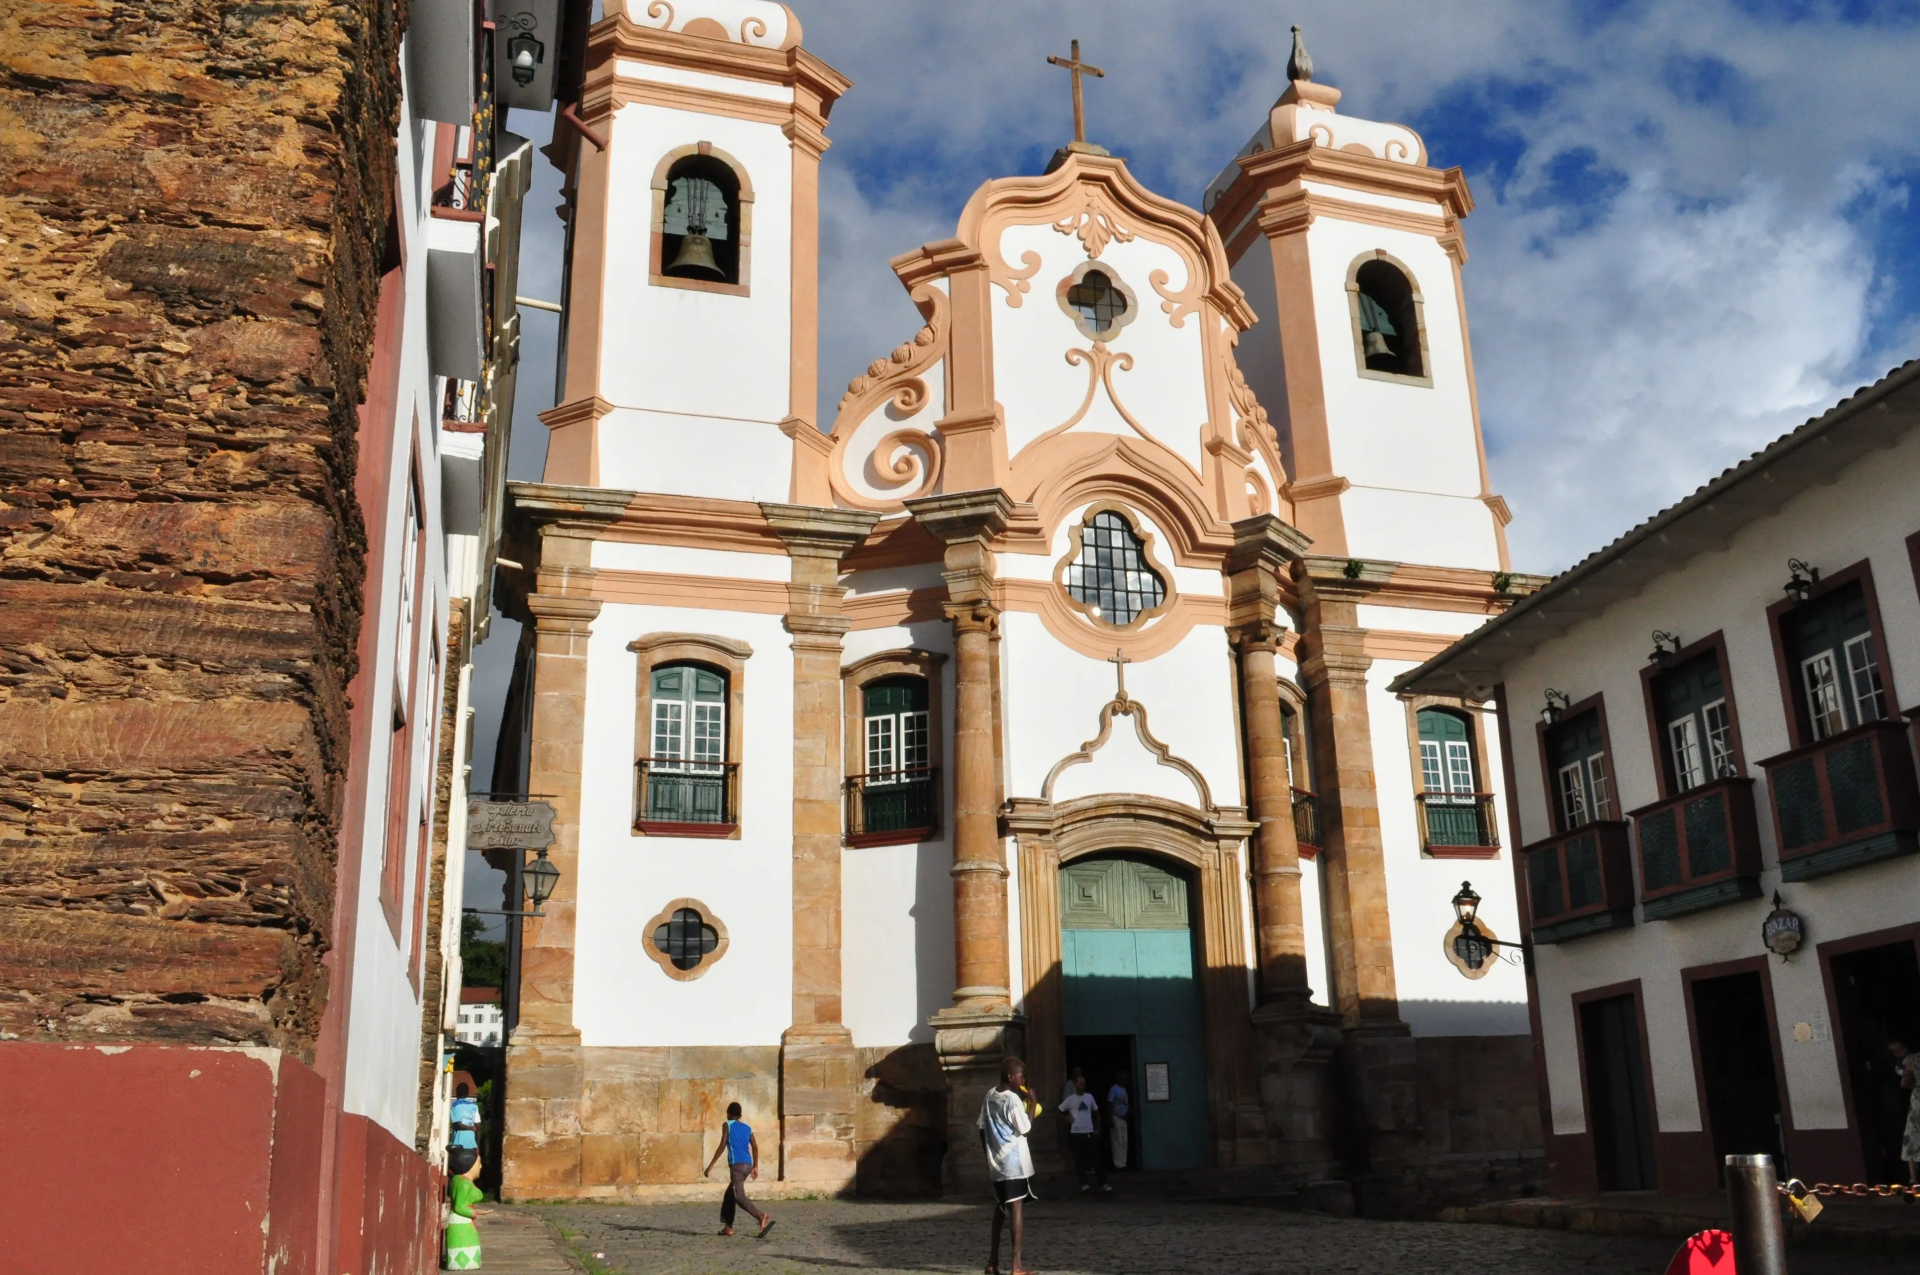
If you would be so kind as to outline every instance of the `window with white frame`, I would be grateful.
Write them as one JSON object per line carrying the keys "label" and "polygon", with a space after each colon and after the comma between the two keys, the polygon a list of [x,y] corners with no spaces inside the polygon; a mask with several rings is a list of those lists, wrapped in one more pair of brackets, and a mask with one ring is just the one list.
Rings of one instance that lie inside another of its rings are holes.
{"label": "window with white frame", "polygon": [[1878,658],[1878,647],[1862,582],[1854,579],[1788,612],[1783,621],[1783,634],[1789,649],[1808,738],[1816,741],[1886,717],[1889,711]]}
{"label": "window with white frame", "polygon": [[653,706],[652,759],[655,769],[703,773],[715,772],[726,759],[726,679],[720,672],[698,665],[678,664],[654,669],[651,701]]}
{"label": "window with white frame", "polygon": [[907,676],[886,678],[868,684],[863,690],[866,778],[869,787],[913,781],[924,778],[930,759],[930,726],[928,685],[924,678]]}
{"label": "window with white frame", "polygon": [[1737,775],[1732,719],[1725,688],[1720,653],[1714,648],[1661,672],[1652,682],[1653,700],[1666,743],[1665,770],[1670,792],[1686,792],[1718,779]]}
{"label": "window with white frame", "polygon": [[1604,739],[1597,710],[1591,709],[1558,723],[1548,732],[1547,747],[1555,782],[1562,831],[1568,831],[1591,822],[1615,818]]}

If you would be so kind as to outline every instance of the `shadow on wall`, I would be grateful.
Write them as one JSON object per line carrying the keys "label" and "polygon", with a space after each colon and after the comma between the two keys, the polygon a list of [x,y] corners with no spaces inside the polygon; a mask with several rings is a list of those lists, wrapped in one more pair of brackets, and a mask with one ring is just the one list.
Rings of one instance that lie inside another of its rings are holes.
{"label": "shadow on wall", "polygon": [[1528,1008],[1525,1001],[1480,1001],[1412,1000],[1398,1000],[1399,1017],[1420,1037],[1515,1036],[1530,1036]]}
{"label": "shadow on wall", "polygon": [[862,1048],[857,1051],[861,1074],[855,1125],[857,1167],[856,1192],[863,1197],[936,1198],[941,1194],[941,1169],[946,1146],[946,1087],[932,1043],[915,1043],[896,1047]]}

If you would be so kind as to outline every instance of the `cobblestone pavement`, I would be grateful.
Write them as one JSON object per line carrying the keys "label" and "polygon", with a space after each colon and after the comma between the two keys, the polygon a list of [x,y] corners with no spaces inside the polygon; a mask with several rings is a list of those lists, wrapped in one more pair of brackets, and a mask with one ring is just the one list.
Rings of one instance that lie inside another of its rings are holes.
{"label": "cobblestone pavement", "polygon": [[[1247,1206],[1073,1198],[1030,1207],[1026,1259],[1043,1275],[1160,1275],[1199,1271],[1211,1275],[1384,1275],[1550,1275],[1624,1272],[1662,1275],[1678,1241],[1477,1225],[1340,1219]],[[991,1208],[952,1204],[833,1201],[765,1202],[778,1224],[766,1241],[753,1240],[745,1216],[736,1238],[717,1238],[717,1205],[575,1205],[540,1209],[560,1221],[584,1255],[604,1254],[595,1266],[627,1275],[704,1275],[708,1272],[783,1275],[851,1271],[972,1273],[985,1265]],[[1790,1275],[1913,1275],[1913,1257],[1795,1251],[1789,1256]]]}

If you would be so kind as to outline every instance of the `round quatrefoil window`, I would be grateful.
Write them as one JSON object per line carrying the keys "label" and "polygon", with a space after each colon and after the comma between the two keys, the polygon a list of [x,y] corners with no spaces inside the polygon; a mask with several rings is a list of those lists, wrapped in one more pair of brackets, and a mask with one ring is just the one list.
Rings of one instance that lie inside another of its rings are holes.
{"label": "round quatrefoil window", "polygon": [[698,978],[723,956],[728,945],[726,929],[705,905],[696,900],[683,898],[674,901],[649,921],[645,928],[645,951],[669,976],[682,981]]}
{"label": "round quatrefoil window", "polygon": [[1137,314],[1137,304],[1132,292],[1110,269],[1090,260],[1079,267],[1060,284],[1057,295],[1061,307],[1075,322],[1082,334],[1095,341],[1108,341]]}
{"label": "round quatrefoil window", "polygon": [[1125,515],[1116,508],[1094,508],[1073,531],[1070,555],[1065,559],[1061,582],[1067,593],[1089,617],[1099,623],[1125,628],[1160,611],[1168,601],[1165,576],[1151,560],[1150,539],[1139,534]]}

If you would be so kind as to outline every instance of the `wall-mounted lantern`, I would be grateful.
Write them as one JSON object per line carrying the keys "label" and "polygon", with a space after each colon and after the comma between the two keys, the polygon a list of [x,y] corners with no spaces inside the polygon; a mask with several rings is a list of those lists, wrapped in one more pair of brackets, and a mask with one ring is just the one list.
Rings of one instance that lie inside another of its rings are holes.
{"label": "wall-mounted lantern", "polygon": [[1678,653],[1681,644],[1679,637],[1676,633],[1663,630],[1655,630],[1651,636],[1655,648],[1648,658],[1650,663],[1662,663]]}
{"label": "wall-mounted lantern", "polygon": [[1571,705],[1571,700],[1567,695],[1553,688],[1548,688],[1545,693],[1545,705],[1541,712],[1541,719],[1544,724],[1550,727],[1556,723],[1560,717]]}
{"label": "wall-mounted lantern", "polygon": [[1461,889],[1452,899],[1456,922],[1446,937],[1444,948],[1447,957],[1466,978],[1477,979],[1490,972],[1488,963],[1499,947],[1508,947],[1527,952],[1530,946],[1524,942],[1517,943],[1501,940],[1493,936],[1478,918],[1478,908],[1482,898],[1464,880]]}
{"label": "wall-mounted lantern", "polygon": [[1802,560],[1796,558],[1789,561],[1790,578],[1783,587],[1783,591],[1791,597],[1796,604],[1804,604],[1810,595],[1813,587],[1819,580],[1821,571],[1816,567],[1812,567]]}

